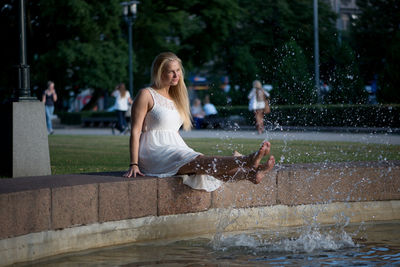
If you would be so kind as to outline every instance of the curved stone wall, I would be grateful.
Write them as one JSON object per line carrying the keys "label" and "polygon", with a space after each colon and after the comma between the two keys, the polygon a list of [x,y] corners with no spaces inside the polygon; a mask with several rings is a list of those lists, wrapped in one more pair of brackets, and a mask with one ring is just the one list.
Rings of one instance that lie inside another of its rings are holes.
{"label": "curved stone wall", "polygon": [[0,258],[3,265],[84,249],[165,238],[179,238],[216,232],[221,214],[240,212],[233,224],[227,226],[226,230],[241,230],[260,227],[292,226],[307,223],[297,214],[306,212],[310,207],[323,209],[319,216],[322,223],[334,223],[333,216],[339,212],[347,213],[352,222],[375,220],[400,220],[400,189],[400,161],[382,162],[283,165],[278,166],[264,178],[261,184],[254,185],[247,181],[226,184],[212,193],[194,190],[182,184],[181,179],[176,177],[159,179],[150,177],[127,179],[122,178],[120,173],[103,173],[33,177],[0,180]]}

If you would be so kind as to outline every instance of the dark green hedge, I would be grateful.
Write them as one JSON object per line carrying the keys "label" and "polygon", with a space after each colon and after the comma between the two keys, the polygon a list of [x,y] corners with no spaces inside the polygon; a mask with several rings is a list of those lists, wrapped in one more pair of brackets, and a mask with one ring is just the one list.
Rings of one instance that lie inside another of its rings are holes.
{"label": "dark green hedge", "polygon": [[[284,126],[317,126],[352,127],[389,127],[396,128],[400,127],[400,105],[321,105],[299,106],[294,105],[292,106],[271,106],[271,113],[267,116],[267,120],[274,124],[278,124]],[[253,124],[253,113],[248,110],[247,106],[236,106],[232,107],[217,107],[221,116],[227,117],[231,115],[239,115],[245,118],[248,124]]]}
{"label": "dark green hedge", "polygon": [[[293,105],[289,106],[271,106],[271,113],[267,116],[267,120],[274,124],[285,126],[323,126],[346,127],[385,127],[400,128],[400,105],[318,105],[302,106]],[[87,117],[115,117],[115,112],[87,112],[57,112],[62,124],[73,124],[77,125],[82,123],[82,118]],[[247,106],[241,106],[223,107],[217,107],[220,117],[228,117],[232,115],[238,115],[245,118],[245,123],[249,125],[253,124],[253,113],[248,110]]]}
{"label": "dark green hedge", "polygon": [[110,117],[116,117],[115,112],[97,111],[99,112],[91,111],[84,111],[80,112],[56,112],[57,116],[59,117],[62,124],[71,125],[78,125],[82,123],[82,119],[88,117],[97,117],[95,118],[105,117],[109,118]]}

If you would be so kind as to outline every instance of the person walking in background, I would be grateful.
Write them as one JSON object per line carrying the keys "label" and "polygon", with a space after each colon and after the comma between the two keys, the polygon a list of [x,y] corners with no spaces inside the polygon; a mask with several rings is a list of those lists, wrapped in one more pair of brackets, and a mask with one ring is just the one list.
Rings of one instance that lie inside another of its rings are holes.
{"label": "person walking in background", "polygon": [[114,91],[111,95],[116,98],[115,108],[117,116],[117,124],[116,128],[120,131],[121,134],[123,134],[128,130],[127,123],[125,117],[126,112],[128,111],[129,105],[133,102],[130,95],[129,91],[127,91],[124,83],[121,83],[116,86]]}
{"label": "person walking in background", "polygon": [[253,87],[248,96],[249,102],[249,110],[254,112],[256,127],[259,134],[261,134],[265,131],[264,126],[264,114],[266,114],[270,113],[269,100],[268,100],[270,96],[268,92],[263,89],[261,83],[258,79],[253,82]]}
{"label": "person walking in background", "polygon": [[57,95],[55,89],[54,82],[50,81],[49,80],[47,84],[47,88],[43,93],[42,98],[42,102],[43,102],[45,106],[46,122],[48,133],[49,134],[53,134],[54,132],[52,124],[52,117],[54,112],[55,104],[56,100],[57,102]]}
{"label": "person walking in background", "polygon": [[196,129],[201,129],[205,116],[206,115],[201,105],[201,101],[199,98],[195,98],[197,99],[194,99],[193,104],[191,108],[191,112],[194,122],[194,123]]}

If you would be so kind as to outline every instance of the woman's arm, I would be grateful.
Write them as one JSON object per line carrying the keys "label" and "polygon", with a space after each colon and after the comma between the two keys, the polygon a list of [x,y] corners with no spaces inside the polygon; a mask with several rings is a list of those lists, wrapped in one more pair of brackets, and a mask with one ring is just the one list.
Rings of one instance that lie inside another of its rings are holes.
{"label": "woman's arm", "polygon": [[46,93],[45,91],[42,95],[42,101],[45,105],[46,101]]}
{"label": "woman's arm", "polygon": [[53,98],[53,101],[56,102],[58,98],[57,97],[56,91],[54,89],[52,93],[54,94],[52,94]]}
{"label": "woman's arm", "polygon": [[140,171],[138,164],[139,160],[139,143],[142,130],[143,123],[146,115],[148,111],[152,108],[153,104],[153,100],[149,91],[142,88],[134,100],[131,110],[131,126],[130,147],[130,167],[128,171],[123,177],[135,177],[138,175],[143,175]]}
{"label": "woman's arm", "polygon": [[267,99],[271,98],[270,97],[269,91],[268,93],[267,91],[263,89],[263,91]]}
{"label": "woman's arm", "polygon": [[252,89],[248,95],[248,99],[250,99],[254,97],[256,89],[254,88],[252,88]]}
{"label": "woman's arm", "polygon": [[116,98],[116,91],[118,90],[114,90],[111,94],[112,97]]}
{"label": "woman's arm", "polygon": [[132,105],[133,101],[129,92],[128,90],[127,93],[126,91],[128,103]]}

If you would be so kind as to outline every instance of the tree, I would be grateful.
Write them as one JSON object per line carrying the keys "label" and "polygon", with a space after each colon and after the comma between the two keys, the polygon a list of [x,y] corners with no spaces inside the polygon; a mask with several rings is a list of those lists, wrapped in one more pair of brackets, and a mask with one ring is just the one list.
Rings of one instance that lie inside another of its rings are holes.
{"label": "tree", "polygon": [[365,103],[367,98],[367,94],[363,88],[363,83],[360,77],[359,72],[357,61],[353,51],[351,47],[346,44],[342,44],[338,49],[335,54],[335,67],[326,82],[330,83],[331,90],[327,97],[326,102],[331,103],[339,103],[343,104],[350,103],[357,104],[361,103]]}
{"label": "tree", "polygon": [[[42,0],[38,1],[29,1],[27,7],[27,33],[29,37],[28,42],[28,62],[31,67],[31,87],[44,89],[47,80],[54,80],[61,100],[70,94],[64,88],[74,89],[76,94],[79,89],[90,88],[95,89],[95,97],[103,91],[112,90],[116,84],[127,79],[128,49],[126,42],[123,38],[120,25],[122,21],[120,2],[116,0],[83,1],[53,0]],[[13,11],[18,8],[15,2],[10,0],[8,4]],[[17,16],[8,16],[13,21]]]}
{"label": "tree", "polygon": [[[120,2],[115,0],[111,1],[50,1],[46,0],[39,3],[40,11],[38,15],[40,20],[38,29],[32,29],[36,42],[46,40],[44,45],[47,49],[40,51],[36,60],[33,61],[32,68],[36,70],[33,76],[35,82],[52,79],[62,88],[91,88],[95,91],[90,107],[104,91],[111,91],[115,85],[127,79],[128,49],[126,42],[122,37],[120,23],[122,22]],[[38,11],[34,9],[32,12]]]}
{"label": "tree", "polygon": [[18,70],[16,66],[19,62],[19,46],[18,27],[17,4],[10,0],[0,2],[0,43],[2,44],[2,48],[0,51],[1,64],[0,65],[0,103],[11,97],[13,90],[18,85],[18,80],[17,76]]}
{"label": "tree", "polygon": [[400,86],[400,80],[399,76],[400,70],[400,32],[397,32],[396,35],[387,52],[387,58],[386,63],[384,67],[382,76],[380,80],[380,85],[381,87],[379,92],[378,90],[378,96],[380,100],[386,103],[400,103],[400,92],[399,94]]}
{"label": "tree", "polygon": [[[313,10],[312,1],[306,0],[299,0],[295,1],[285,0],[276,1],[272,0],[255,1],[251,0],[240,0],[239,4],[241,11],[236,24],[231,30],[230,36],[223,45],[220,57],[221,61],[217,67],[226,69],[225,75],[229,75],[233,84],[245,89],[234,103],[242,101],[243,94],[250,90],[252,81],[258,79],[265,83],[278,83],[273,79],[277,78],[276,69],[278,55],[277,50],[288,42],[295,41],[297,46],[301,49],[305,60],[304,71],[310,73],[313,69]],[[329,71],[331,56],[336,46],[336,35],[335,22],[336,16],[327,4],[320,2],[319,14],[320,34],[321,58],[322,71]]]}
{"label": "tree", "polygon": [[302,50],[293,39],[282,46],[276,53],[277,57],[276,60],[275,75],[273,82],[274,87],[271,93],[272,99],[279,104],[311,104],[316,102],[317,97],[313,84],[313,80],[308,71],[306,58]]}
{"label": "tree", "polygon": [[[138,15],[133,28],[134,64],[134,89],[141,88],[149,83],[151,61],[162,51],[171,51],[176,53],[182,58],[187,74],[206,73],[209,80],[219,81],[221,76],[229,76],[233,88],[240,89],[232,93],[233,104],[242,104],[244,95],[250,90],[252,81],[258,79],[265,83],[272,83],[276,77],[276,66],[277,48],[282,47],[293,40],[301,51],[304,71],[310,73],[313,69],[313,13],[312,2],[308,0],[197,0],[190,1],[180,0],[150,0],[141,2],[138,7]],[[94,0],[59,1],[53,0],[29,1],[29,33],[30,39],[28,44],[33,86],[43,87],[48,79],[54,79],[58,89],[71,88],[77,92],[79,88],[91,87],[100,92],[113,88],[114,84],[127,79],[128,48],[126,42],[126,24],[122,21],[121,7],[118,1]],[[336,47],[335,15],[324,2],[320,1],[320,22],[321,73],[329,73],[334,67],[332,57]],[[69,94],[67,90],[60,94],[65,96]],[[14,0],[3,0],[10,3],[14,5]]]}
{"label": "tree", "polygon": [[233,0],[208,0],[176,1],[152,0],[150,1],[142,1],[139,7],[139,14],[134,26],[134,47],[139,63],[135,76],[135,87],[139,87],[149,83],[150,69],[150,65],[155,56],[161,52],[166,51],[171,51],[176,53],[183,60],[186,73],[197,73],[205,70],[210,71],[210,66],[215,64],[215,60],[221,52],[221,43],[230,38],[231,29],[236,22],[236,18],[239,11],[237,1]]}
{"label": "tree", "polygon": [[398,75],[392,75],[393,71],[399,69],[400,63],[398,60],[400,52],[398,44],[399,40],[398,36],[399,32],[400,18],[400,2],[396,0],[364,0],[356,2],[361,12],[359,18],[355,20],[352,28],[354,45],[360,60],[360,67],[364,82],[368,83],[378,74],[380,87],[383,88],[381,92],[378,91],[379,100],[385,102],[393,102],[400,103],[398,95],[399,90],[400,78]]}

